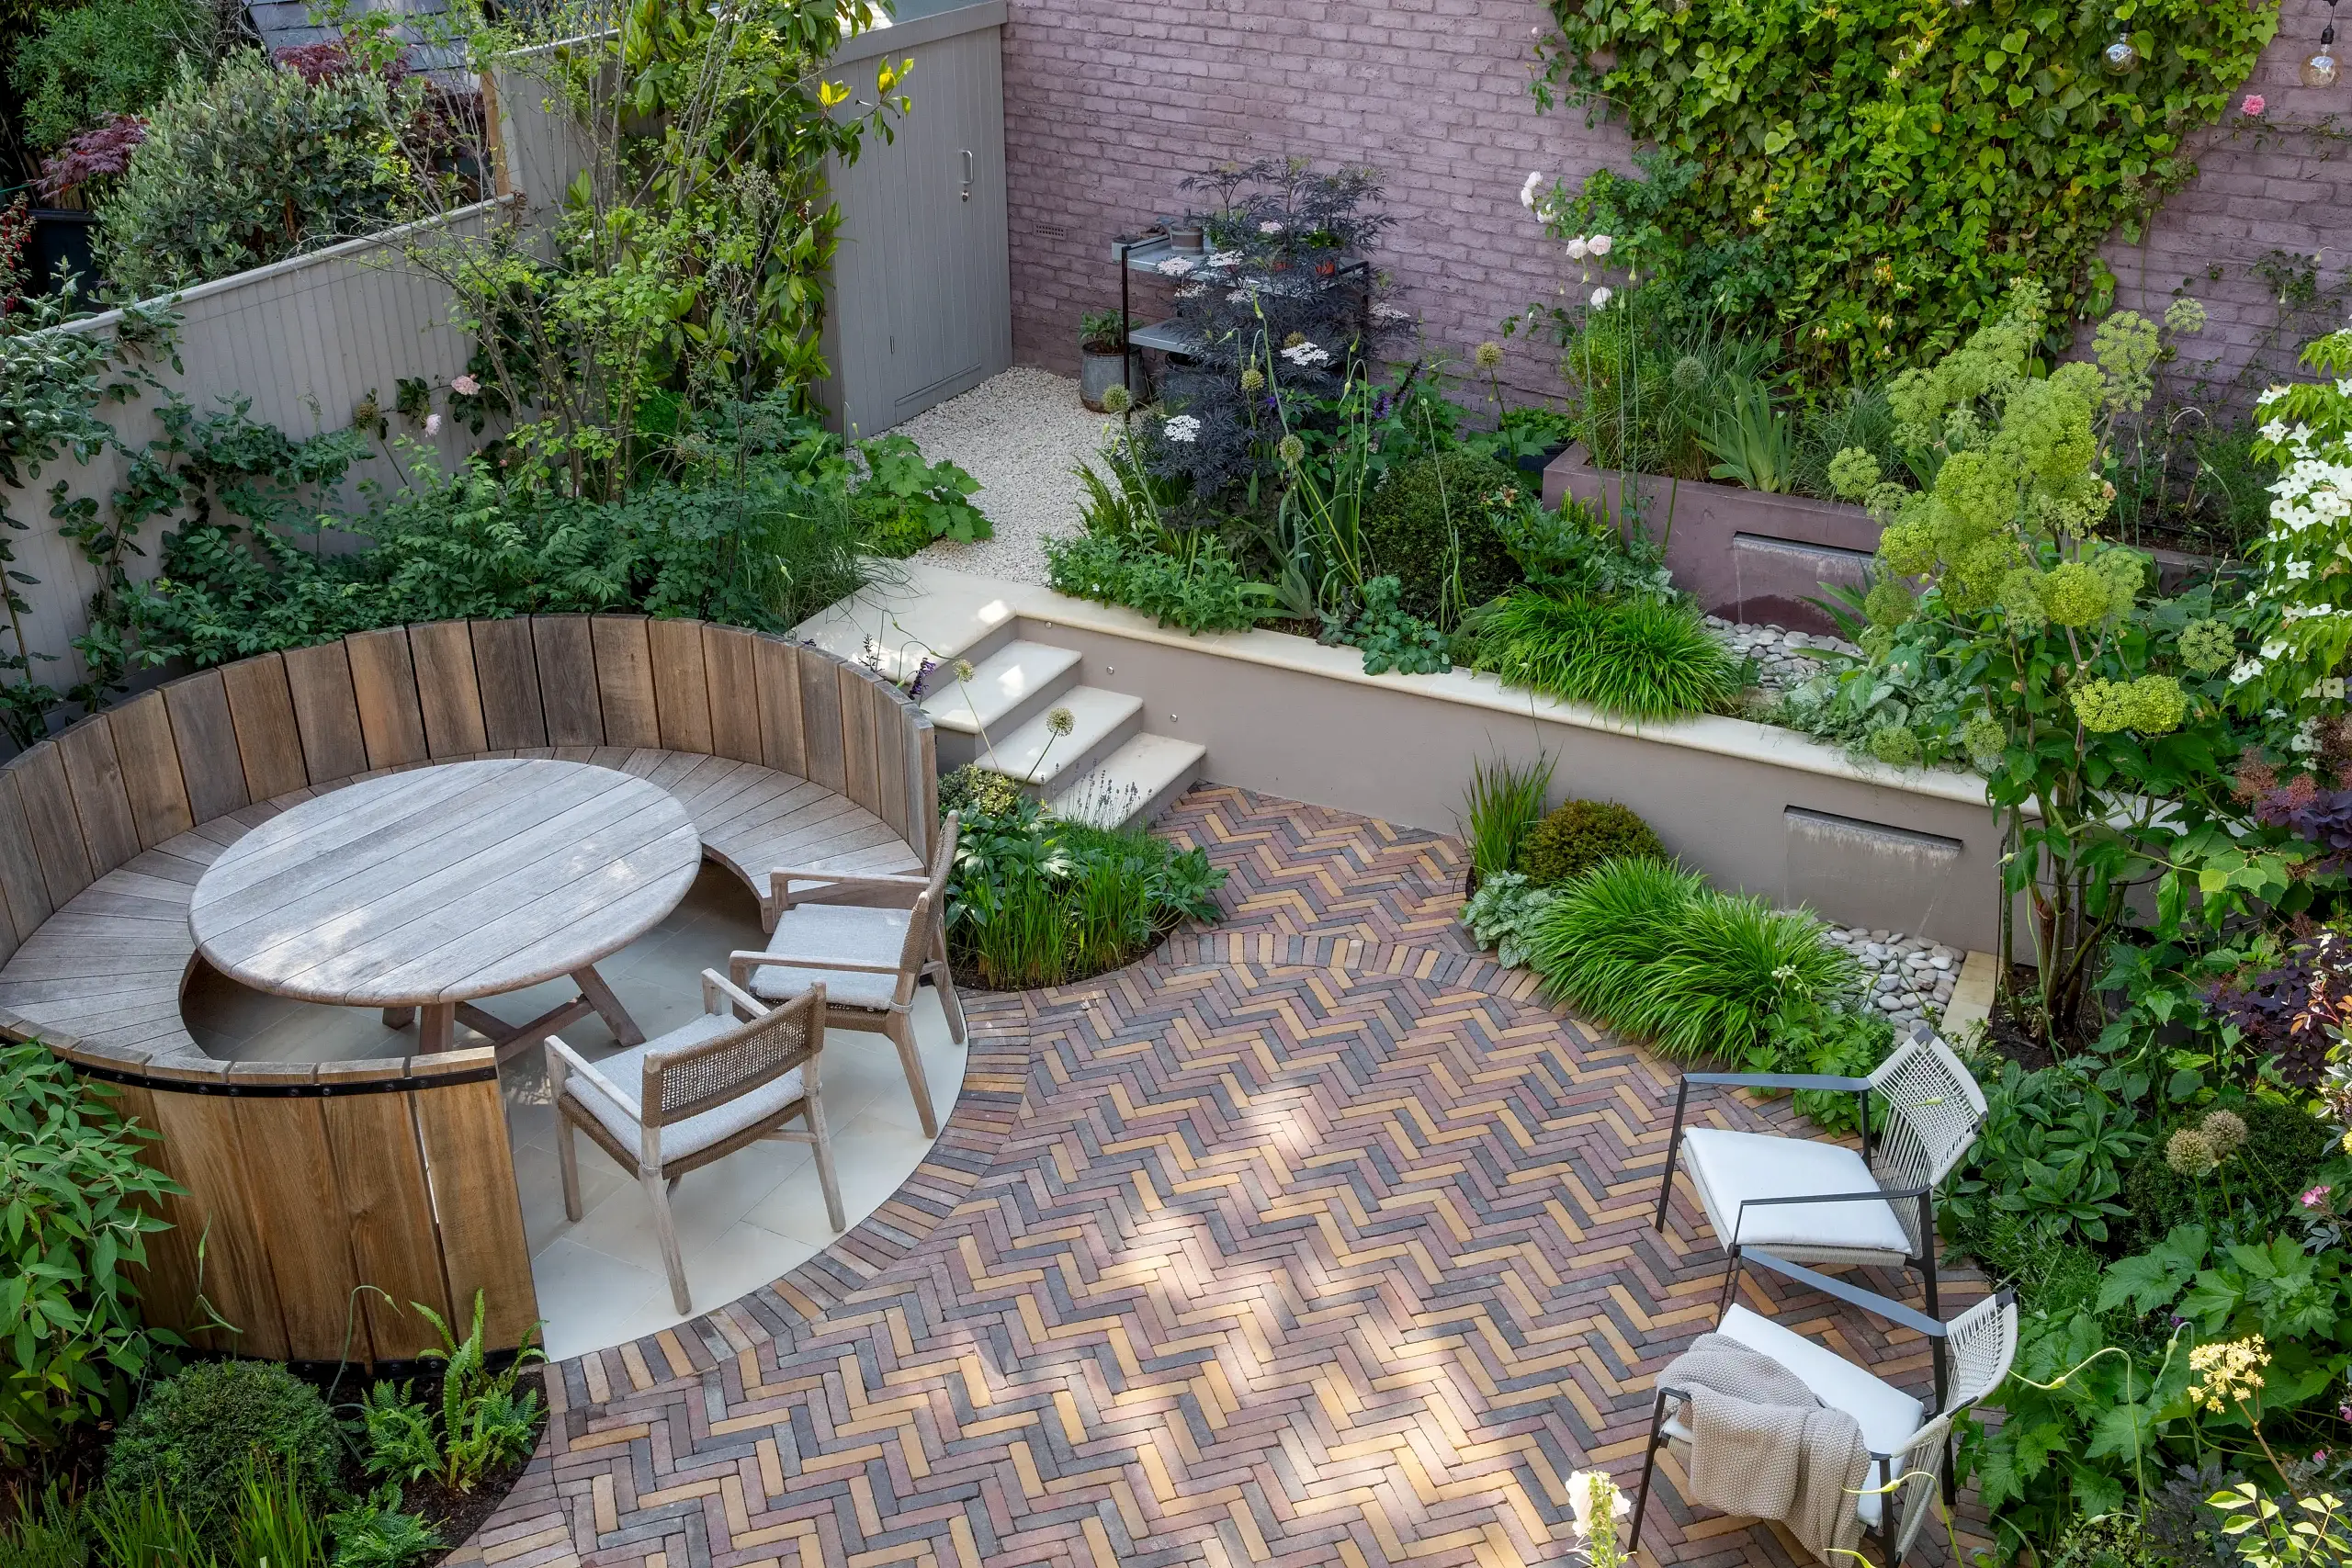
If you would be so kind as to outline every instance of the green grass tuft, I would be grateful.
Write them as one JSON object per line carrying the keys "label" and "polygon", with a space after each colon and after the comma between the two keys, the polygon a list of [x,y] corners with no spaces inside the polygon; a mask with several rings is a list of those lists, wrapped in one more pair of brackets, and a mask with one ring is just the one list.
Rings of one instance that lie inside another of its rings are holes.
{"label": "green grass tuft", "polygon": [[1544,755],[1524,767],[1498,758],[1490,762],[1475,760],[1461,827],[1476,873],[1482,879],[1513,869],[1523,841],[1544,815],[1544,803],[1555,768],[1554,759]]}
{"label": "green grass tuft", "polygon": [[1521,589],[1474,613],[1454,646],[1456,661],[1519,685],[1635,720],[1660,720],[1726,708],[1742,688],[1742,669],[1688,604],[1644,598],[1612,601],[1552,595]]}

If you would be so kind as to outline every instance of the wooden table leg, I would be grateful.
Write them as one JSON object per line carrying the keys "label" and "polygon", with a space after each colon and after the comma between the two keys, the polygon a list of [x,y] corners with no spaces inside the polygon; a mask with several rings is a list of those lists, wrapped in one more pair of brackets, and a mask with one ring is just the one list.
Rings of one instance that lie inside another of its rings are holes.
{"label": "wooden table leg", "polygon": [[468,1003],[457,1004],[457,1021],[480,1033],[492,1043],[502,1063],[569,1025],[590,1015],[594,1009],[585,998],[575,997],[522,1025],[511,1025],[482,1009]]}
{"label": "wooden table leg", "polygon": [[382,1022],[388,1028],[399,1029],[406,1027],[414,1020],[416,1010],[413,1007],[388,1007],[382,1010]]}
{"label": "wooden table leg", "polygon": [[618,1044],[632,1046],[643,1043],[646,1038],[616,996],[592,964],[571,972],[571,977],[579,986],[582,995],[609,1026]]}
{"label": "wooden table leg", "polygon": [[424,1006],[420,1010],[419,1051],[427,1055],[450,1050],[453,1041],[456,1003],[437,1003]]}

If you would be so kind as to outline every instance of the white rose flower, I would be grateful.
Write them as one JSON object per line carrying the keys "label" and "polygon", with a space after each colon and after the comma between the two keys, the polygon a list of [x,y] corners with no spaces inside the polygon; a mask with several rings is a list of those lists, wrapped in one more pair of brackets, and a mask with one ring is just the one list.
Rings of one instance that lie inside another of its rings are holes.
{"label": "white rose flower", "polygon": [[1539,171],[1530,171],[1520,193],[1520,198],[1523,207],[1533,212],[1537,207],[1539,195],[1543,183],[1543,176]]}
{"label": "white rose flower", "polygon": [[1604,286],[1594,288],[1589,298],[1591,306],[1596,309],[1606,307],[1613,296],[1610,288]]}
{"label": "white rose flower", "polygon": [[1579,262],[1585,260],[1589,253],[1588,243],[1583,237],[1577,236],[1569,240],[1566,247],[1567,255],[1570,260]]}
{"label": "white rose flower", "polygon": [[1610,254],[1613,243],[1611,236],[1604,234],[1593,235],[1588,243],[1588,248],[1590,254],[1596,257],[1603,257]]}

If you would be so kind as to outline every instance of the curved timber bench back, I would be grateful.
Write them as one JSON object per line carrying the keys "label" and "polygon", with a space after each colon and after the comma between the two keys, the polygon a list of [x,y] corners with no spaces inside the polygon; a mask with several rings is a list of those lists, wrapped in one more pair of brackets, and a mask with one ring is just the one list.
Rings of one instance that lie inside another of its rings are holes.
{"label": "curved timber bench back", "polygon": [[[516,1346],[537,1315],[492,1052],[482,1050],[334,1064],[218,1061],[199,1050],[180,1019],[179,992],[195,960],[187,905],[205,866],[252,827],[298,800],[375,773],[484,755],[551,755],[621,768],[669,788],[695,820],[706,851],[759,893],[769,923],[765,872],[778,864],[892,872],[923,865],[936,818],[935,755],[929,720],[875,672],[778,637],[695,621],[574,615],[420,624],[249,659],[179,680],[80,723],[0,767],[0,1037],[40,1041],[113,1089],[122,1111],[160,1134],[148,1156],[187,1190],[166,1205],[175,1228],[149,1238],[148,1315],[223,1351],[297,1360],[399,1360],[439,1341],[406,1303],[420,1301],[458,1322],[483,1291],[492,1347]],[[238,1332],[204,1328],[214,1312]]]}

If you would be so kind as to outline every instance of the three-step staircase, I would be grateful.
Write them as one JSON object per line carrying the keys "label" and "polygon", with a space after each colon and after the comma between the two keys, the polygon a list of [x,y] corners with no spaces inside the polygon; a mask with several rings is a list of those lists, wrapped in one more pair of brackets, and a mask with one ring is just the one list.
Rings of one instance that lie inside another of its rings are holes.
{"label": "three-step staircase", "polygon": [[[1080,652],[1019,634],[1017,616],[978,597],[996,584],[933,569],[913,568],[921,591],[877,604],[871,591],[802,626],[800,635],[844,657],[878,659],[888,674],[903,679],[930,660],[922,705],[935,725],[942,772],[972,761],[1021,781],[1060,817],[1107,827],[1149,822],[1202,776],[1204,746],[1145,730],[1144,702],[1133,695],[1087,682]],[[973,667],[968,681],[955,674],[959,661]],[[1056,716],[1067,716],[1068,728],[1057,735]]]}

